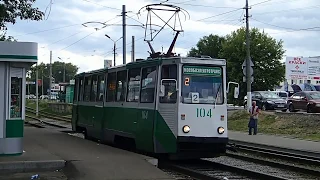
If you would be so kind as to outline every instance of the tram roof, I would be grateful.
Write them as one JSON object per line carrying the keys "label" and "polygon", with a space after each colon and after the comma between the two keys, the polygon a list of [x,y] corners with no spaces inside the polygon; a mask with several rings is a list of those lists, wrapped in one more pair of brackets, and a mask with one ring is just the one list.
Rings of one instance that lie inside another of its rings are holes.
{"label": "tram roof", "polygon": [[153,65],[159,65],[164,61],[176,60],[185,59],[191,59],[215,61],[222,61],[225,63],[226,60],[224,59],[207,58],[189,57],[183,57],[177,56],[175,57],[163,58],[163,57],[151,59],[142,59],[132,62],[130,62],[124,65],[124,64],[107,68],[103,68],[95,70],[79,73],[74,77],[76,77],[93,74],[97,74],[104,73],[108,72],[109,70],[116,69],[123,67],[126,67],[126,69],[136,68],[139,67],[143,67]]}

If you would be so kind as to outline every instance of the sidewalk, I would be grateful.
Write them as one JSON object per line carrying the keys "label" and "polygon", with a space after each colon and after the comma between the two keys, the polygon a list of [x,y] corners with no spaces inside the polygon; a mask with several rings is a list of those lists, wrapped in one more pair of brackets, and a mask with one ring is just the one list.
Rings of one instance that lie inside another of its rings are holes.
{"label": "sidewalk", "polygon": [[63,170],[64,174],[70,179],[84,180],[117,179],[149,179],[158,180],[156,179],[167,180],[172,179],[166,174],[147,161],[153,161],[148,157],[123,150],[100,144],[63,133],[53,129],[40,128],[25,126],[25,152],[22,156],[12,157],[4,157],[0,158],[0,162],[28,161],[49,160],[62,162],[67,161],[66,166]]}
{"label": "sidewalk", "polygon": [[315,153],[319,153],[319,157],[320,155],[320,143],[318,142],[309,141],[283,137],[271,135],[258,134],[256,135],[248,135],[247,133],[241,132],[236,132],[232,131],[228,131],[230,142],[240,141],[239,142],[251,143],[277,147],[296,150],[310,152]]}

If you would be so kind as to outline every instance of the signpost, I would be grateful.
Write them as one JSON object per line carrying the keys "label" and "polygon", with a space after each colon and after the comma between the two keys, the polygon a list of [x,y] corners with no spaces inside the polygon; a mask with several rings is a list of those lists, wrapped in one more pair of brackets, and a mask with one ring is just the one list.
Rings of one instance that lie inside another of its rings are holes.
{"label": "signpost", "polygon": [[254,65],[250,57],[250,62],[248,64],[250,64],[250,67],[247,67],[247,61],[245,59],[242,65],[243,72],[244,76],[243,77],[243,82],[247,82],[247,85],[249,84],[247,81],[248,77],[247,79],[247,68],[249,68],[249,72],[248,75],[250,75],[250,82],[251,80],[250,85],[248,89],[248,85],[247,88],[247,107],[250,108],[252,100],[251,93],[251,87],[250,89],[251,84],[254,80],[253,75],[253,69]]}

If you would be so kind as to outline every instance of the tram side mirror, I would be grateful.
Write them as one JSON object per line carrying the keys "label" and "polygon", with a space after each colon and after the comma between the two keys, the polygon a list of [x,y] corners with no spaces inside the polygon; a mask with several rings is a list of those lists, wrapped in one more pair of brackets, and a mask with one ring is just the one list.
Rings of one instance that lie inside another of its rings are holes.
{"label": "tram side mirror", "polygon": [[237,99],[239,95],[239,89],[240,88],[236,87],[234,89],[234,98]]}

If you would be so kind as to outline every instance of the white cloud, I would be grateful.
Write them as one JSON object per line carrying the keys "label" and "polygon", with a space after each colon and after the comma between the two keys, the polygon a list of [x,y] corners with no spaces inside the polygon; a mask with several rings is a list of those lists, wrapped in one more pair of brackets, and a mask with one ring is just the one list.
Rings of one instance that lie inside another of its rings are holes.
{"label": "white cloud", "polygon": [[[39,61],[49,63],[49,51],[53,50],[53,60],[56,61],[58,57],[71,58],[66,61],[71,62],[80,67],[79,72],[97,69],[103,67],[103,60],[108,59],[113,60],[112,50],[113,46],[113,42],[103,35],[108,34],[111,38],[115,40],[122,36],[121,15],[122,4],[126,4],[127,11],[130,11],[127,15],[137,19],[136,12],[142,7],[148,4],[161,2],[158,0],[116,0],[70,0],[68,1],[55,1],[52,7],[48,20],[38,22],[22,21],[19,20],[16,25],[9,25],[9,35],[22,35],[16,37],[21,41],[35,41],[39,43]],[[277,1],[271,1],[254,6],[249,10],[252,17],[250,21],[250,27],[257,27],[263,29],[272,36],[279,40],[283,38],[286,54],[290,55],[315,56],[320,50],[317,45],[320,41],[318,31],[300,31],[290,32],[282,27],[294,29],[298,29],[310,27],[318,25],[320,20],[320,12],[317,11],[317,7],[306,9],[302,7],[311,7],[317,5],[318,1],[314,0],[281,0]],[[244,17],[242,9],[229,13],[221,14],[235,9],[244,7],[244,1],[234,0],[199,0],[186,3],[186,5],[176,3],[190,13],[191,19],[184,22],[184,17],[180,14],[182,25],[184,32],[179,35],[174,51],[178,54],[186,55],[189,49],[194,46],[202,36],[212,34],[225,35],[244,25],[239,20]],[[143,41],[144,34],[144,30],[138,27],[127,26],[127,62],[131,62],[131,37],[133,34],[136,38],[135,46],[136,58],[144,58],[148,57],[149,46]],[[166,52],[173,38],[173,32],[167,26],[156,38],[152,43],[156,51],[162,51],[162,46]],[[112,19],[108,24],[118,24],[118,26],[110,26],[98,31],[93,30],[95,27],[100,28],[99,24],[91,24],[85,27],[80,24],[89,21],[99,21],[103,22]],[[122,40],[117,42],[117,65],[122,64]],[[49,2],[38,0],[36,5],[44,11]],[[144,24],[146,21],[146,12],[143,12],[138,20]],[[173,13],[158,13],[165,21]],[[163,25],[164,23],[153,15],[152,19],[155,24]],[[139,23],[127,17],[127,24],[131,25]],[[250,5],[262,2],[262,0],[251,0]],[[196,21],[207,17],[213,17],[201,22]],[[288,9],[302,8],[302,10],[288,11]],[[276,14],[271,12],[281,10],[285,11]],[[75,24],[74,26],[62,28],[60,27]],[[55,29],[51,31],[43,31],[43,30]],[[169,0],[172,2],[184,2]],[[261,21],[257,23],[254,19]]]}

